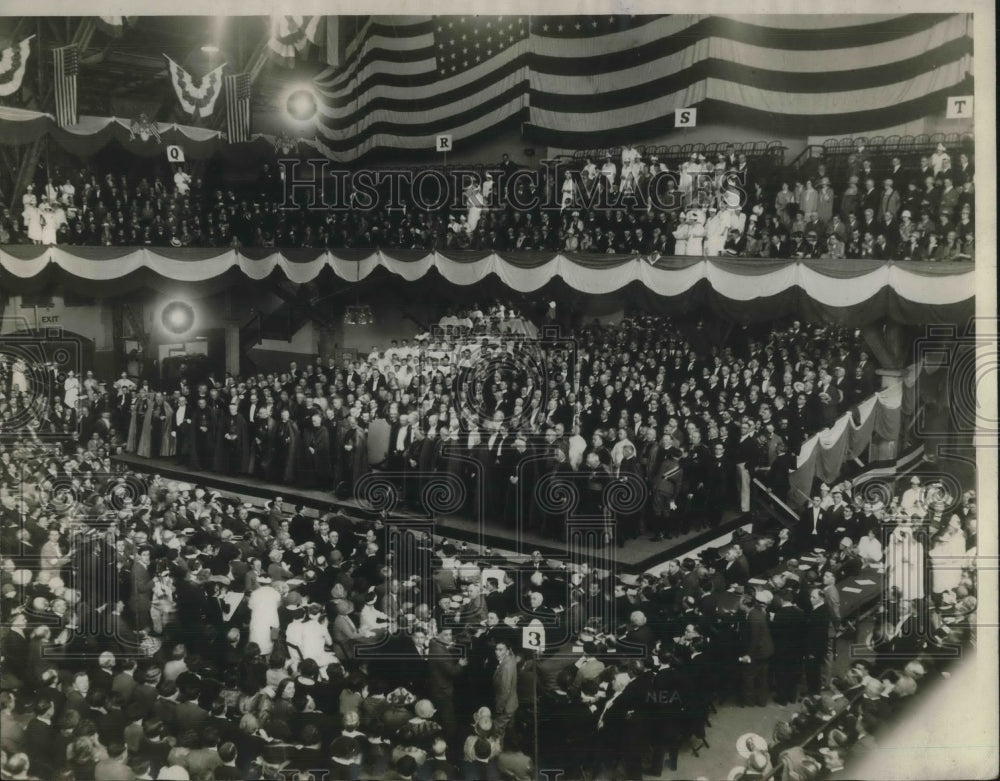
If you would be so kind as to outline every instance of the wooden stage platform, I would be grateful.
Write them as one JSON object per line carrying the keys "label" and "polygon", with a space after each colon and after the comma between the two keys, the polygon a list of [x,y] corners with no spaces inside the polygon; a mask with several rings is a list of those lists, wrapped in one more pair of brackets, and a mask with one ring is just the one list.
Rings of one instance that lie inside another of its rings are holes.
{"label": "wooden stage platform", "polygon": [[[566,541],[558,541],[531,531],[508,528],[496,523],[482,524],[460,514],[448,513],[432,517],[403,509],[391,511],[389,517],[398,522],[412,521],[416,525],[433,524],[431,531],[435,536],[524,557],[537,549],[550,558],[578,557],[599,568],[610,568],[624,574],[638,574],[666,561],[701,547],[749,522],[748,516],[730,512],[725,513],[721,522],[714,529],[693,532],[664,541],[651,541],[647,535],[627,542],[621,549],[614,544],[595,547],[594,522],[581,521]],[[131,455],[114,456],[113,460],[133,470],[232,494],[255,504],[262,504],[261,500],[282,496],[286,506],[299,504],[319,512],[340,512],[352,517],[374,518],[380,510],[371,504],[353,498],[341,499],[329,491],[305,489],[285,484],[270,483],[248,476],[231,476],[208,472],[196,472],[178,464],[171,459],[147,459]]]}

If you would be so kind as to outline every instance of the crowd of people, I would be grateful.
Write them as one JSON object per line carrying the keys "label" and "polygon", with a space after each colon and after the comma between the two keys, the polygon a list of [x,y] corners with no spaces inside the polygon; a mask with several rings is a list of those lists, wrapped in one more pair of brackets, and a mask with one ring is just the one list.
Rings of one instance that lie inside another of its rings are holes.
{"label": "crowd of people", "polygon": [[[95,430],[93,441],[27,435],[0,446],[1,612],[6,626],[0,671],[0,741],[5,779],[277,779],[302,770],[334,779],[533,779],[539,768],[559,768],[567,778],[633,777],[677,767],[682,751],[708,741],[717,708],[801,702],[795,717],[775,725],[771,743],[752,733],[736,746],[747,763],[733,777],[757,778],[775,765],[782,779],[809,779],[842,767],[845,752],[867,750],[925,677],[946,670],[960,656],[946,651],[975,644],[976,578],[971,558],[958,568],[954,559],[975,549],[976,496],[944,497],[915,482],[886,506],[852,494],[849,483],[823,488],[795,526],[735,535],[730,543],[669,563],[657,575],[628,576],[532,555],[526,562],[402,528],[403,543],[389,549],[385,519],[365,520],[331,512],[311,513],[276,496],[259,506],[234,496],[125,469],[110,460],[111,434]],[[838,581],[883,567],[890,587],[875,620],[869,658],[835,669],[835,638],[854,617],[841,612]],[[932,566],[939,549],[950,566]]]}
{"label": "crowd of people", "polygon": [[823,161],[790,172],[769,171],[766,179],[746,155],[724,147],[712,161],[694,152],[688,160],[669,163],[628,144],[616,158],[525,168],[505,155],[498,165],[479,167],[461,180],[440,175],[440,197],[425,205],[404,185],[395,184],[348,192],[340,209],[316,209],[312,200],[290,198],[279,163],[265,163],[256,182],[205,181],[177,166],[172,172],[142,177],[67,167],[39,177],[23,196],[21,204],[5,204],[0,222],[0,242],[100,246],[198,247],[413,248],[429,250],[523,250],[664,256],[811,258],[945,261],[974,259],[974,163],[969,154],[939,147],[933,154],[918,156],[873,155],[861,141],[837,179],[828,174]]}
{"label": "crowd of people", "polygon": [[[427,484],[447,478],[460,487],[461,504],[450,511],[564,540],[567,516],[615,518],[619,546],[644,534],[663,539],[718,524],[725,510],[749,512],[752,479],[759,478],[785,500],[803,439],[827,427],[877,389],[875,367],[856,332],[849,329],[805,327],[799,320],[778,328],[737,329],[720,349],[695,322],[676,324],[666,317],[639,315],[614,325],[590,324],[557,341],[510,333],[511,323],[534,327],[509,304],[496,303],[448,313],[431,333],[373,348],[368,355],[289,368],[286,372],[156,385],[124,376],[113,382],[70,373],[47,415],[39,415],[36,424],[46,430],[78,432],[85,449],[172,459],[193,470],[239,475],[353,496],[360,480],[375,470],[396,483],[397,505],[424,511]],[[0,401],[0,424],[26,405],[24,389]],[[561,486],[580,497],[575,508],[542,499],[562,492]],[[621,483],[623,501],[612,503],[610,484]],[[13,376],[11,367],[0,361],[0,378]]]}

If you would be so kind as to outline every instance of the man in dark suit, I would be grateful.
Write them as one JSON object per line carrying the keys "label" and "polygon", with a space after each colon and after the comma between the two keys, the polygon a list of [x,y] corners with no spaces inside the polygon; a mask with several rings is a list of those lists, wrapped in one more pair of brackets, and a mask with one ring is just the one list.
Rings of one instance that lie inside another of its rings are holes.
{"label": "man in dark suit", "polygon": [[802,649],[807,693],[811,695],[818,694],[829,676],[829,666],[831,619],[829,609],[820,589],[814,588],[809,592],[811,609],[805,616],[805,630],[801,635],[800,641]]}
{"label": "man in dark suit", "polygon": [[455,680],[469,663],[463,658],[458,658],[455,648],[451,629],[443,629],[436,637],[431,639],[428,646],[428,682],[432,702],[436,705],[438,719],[446,737],[454,736],[456,728],[455,705]]}
{"label": "man in dark suit", "polygon": [[629,673],[620,673],[612,680],[607,699],[602,707],[598,707],[596,741],[604,757],[605,767],[613,771],[619,762],[623,764],[626,778],[642,778],[641,747],[645,737],[639,728],[640,720],[637,716],[639,708],[643,706],[641,687],[636,685],[639,679],[630,680]]}
{"label": "man in dark suit", "polygon": [[802,674],[803,648],[801,636],[805,629],[805,613],[795,604],[794,593],[782,592],[777,597],[780,603],[771,622],[771,632],[775,650],[771,663],[774,678],[775,700],[780,706],[796,701],[798,681]]}
{"label": "man in dark suit", "polygon": [[824,547],[827,523],[824,510],[821,506],[821,500],[820,496],[813,496],[809,505],[801,512],[796,529],[796,547],[801,552],[810,551],[816,547]]}
{"label": "man in dark suit", "polygon": [[759,590],[753,599],[745,598],[740,602],[744,616],[741,628],[742,654],[739,658],[741,678],[741,700],[744,707],[753,705],[764,706],[769,702],[768,674],[770,661],[774,654],[774,647],[766,613],[764,609],[764,601],[770,598],[770,593]]}
{"label": "man in dark suit", "polygon": [[523,476],[528,478],[527,484],[523,485],[519,468],[522,461],[527,455],[527,444],[524,436],[519,435],[514,438],[512,447],[505,450],[496,464],[497,476],[497,484],[504,487],[503,503],[505,516],[504,521],[508,528],[514,530],[527,525],[530,502],[530,490],[534,485],[530,473]]}
{"label": "man in dark suit", "polygon": [[705,470],[705,483],[707,492],[705,504],[705,517],[709,526],[713,527],[721,521],[723,510],[730,504],[734,482],[732,465],[726,455],[724,444],[716,442],[713,447],[713,455],[707,464]]}
{"label": "man in dark suit", "polygon": [[744,584],[750,576],[749,563],[740,546],[734,544],[727,548],[724,554],[725,563],[722,570],[722,574],[726,581],[727,585],[739,584],[740,585]]}
{"label": "man in dark suit", "polygon": [[132,570],[131,594],[129,600],[130,616],[132,625],[138,630],[147,629],[151,624],[150,611],[152,598],[153,578],[150,568],[151,549],[147,546],[138,549]]}
{"label": "man in dark suit", "polygon": [[37,698],[34,708],[34,716],[25,727],[22,742],[23,751],[29,756],[31,772],[39,778],[52,778],[55,770],[62,766],[63,762],[53,755],[52,746],[56,742],[57,731],[52,722],[55,714],[55,704],[51,698],[43,694]]}

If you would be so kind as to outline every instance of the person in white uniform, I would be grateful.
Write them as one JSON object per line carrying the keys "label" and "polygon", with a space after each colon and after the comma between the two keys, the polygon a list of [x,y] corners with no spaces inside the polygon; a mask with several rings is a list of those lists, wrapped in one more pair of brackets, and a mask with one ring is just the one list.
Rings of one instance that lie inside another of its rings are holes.
{"label": "person in white uniform", "polygon": [[80,381],[73,370],[69,370],[64,385],[64,389],[63,402],[65,406],[74,409],[77,407],[80,389]]}
{"label": "person in white uniform", "polygon": [[700,257],[704,255],[705,221],[705,214],[699,208],[688,213],[690,223],[687,244],[687,256],[693,256]]}
{"label": "person in white uniform", "polygon": [[280,627],[279,615],[278,610],[282,600],[282,596],[279,590],[272,585],[268,584],[259,586],[250,596],[248,604],[251,614],[249,629],[249,641],[257,644],[262,655],[266,657],[270,654],[273,648],[275,636]]}

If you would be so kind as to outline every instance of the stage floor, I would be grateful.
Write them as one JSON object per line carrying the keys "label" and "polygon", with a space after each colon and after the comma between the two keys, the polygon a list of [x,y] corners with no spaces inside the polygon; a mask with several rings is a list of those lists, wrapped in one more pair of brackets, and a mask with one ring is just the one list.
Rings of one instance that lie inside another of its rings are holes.
{"label": "stage floor", "polygon": [[[326,491],[266,482],[249,476],[231,476],[208,472],[197,472],[182,466],[170,459],[147,459],[128,454],[112,457],[115,461],[139,472],[160,475],[165,478],[193,484],[240,496],[249,501],[282,496],[286,505],[300,504],[321,512],[341,512],[359,518],[375,517],[376,511],[371,505],[353,498],[341,499]],[[462,515],[452,514],[439,515],[433,518],[403,509],[392,512],[390,517],[395,520],[421,522],[434,521],[432,532],[435,536],[493,549],[523,557],[538,549],[546,556],[566,558],[568,544],[527,530],[520,531],[492,523],[482,524]],[[721,523],[711,530],[695,531],[663,541],[653,541],[647,536],[628,541],[621,549],[614,543],[590,554],[584,552],[576,553],[596,567],[606,568],[610,564],[620,573],[639,574],[669,559],[675,558],[724,536],[748,522],[747,516],[732,512],[726,512]]]}

